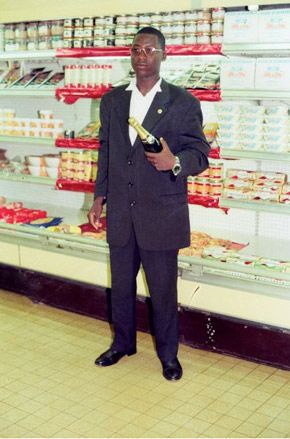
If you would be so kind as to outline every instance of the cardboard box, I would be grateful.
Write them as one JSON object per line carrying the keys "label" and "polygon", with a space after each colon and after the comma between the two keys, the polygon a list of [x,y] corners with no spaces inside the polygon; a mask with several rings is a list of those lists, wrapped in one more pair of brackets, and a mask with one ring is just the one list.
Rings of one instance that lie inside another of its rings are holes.
{"label": "cardboard box", "polygon": [[290,9],[274,9],[272,10],[263,10],[259,11],[258,16],[258,41],[261,43],[273,43],[278,42],[285,43],[290,42]]}
{"label": "cardboard box", "polygon": [[290,58],[260,58],[256,60],[255,88],[258,90],[290,90]]}
{"label": "cardboard box", "polygon": [[220,85],[222,90],[229,89],[253,89],[255,85],[255,68],[256,60],[254,59],[239,57],[233,57],[229,59],[224,59],[221,64],[221,76]]}
{"label": "cardboard box", "polygon": [[225,14],[224,27],[224,32],[223,43],[253,43],[258,41],[258,13],[256,12],[236,11],[238,12],[228,12]]}

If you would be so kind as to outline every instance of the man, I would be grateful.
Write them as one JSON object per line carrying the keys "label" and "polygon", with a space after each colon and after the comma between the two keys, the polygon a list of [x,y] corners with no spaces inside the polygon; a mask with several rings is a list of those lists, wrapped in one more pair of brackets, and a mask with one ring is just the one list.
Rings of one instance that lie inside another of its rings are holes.
{"label": "man", "polygon": [[[161,79],[159,75],[161,62],[166,59],[164,35],[155,28],[145,27],[137,32],[131,48],[131,63],[136,75],[136,80],[125,86],[121,86],[106,94],[102,99],[100,109],[101,126],[99,159],[94,202],[89,214],[90,223],[97,227],[103,204],[107,202],[107,238],[110,250],[112,313],[114,337],[111,347],[96,359],[95,365],[110,366],[116,363],[124,356],[136,354],[136,325],[135,321],[136,277],[142,262],[152,302],[154,331],[157,353],[162,365],[164,378],[177,381],[182,375],[182,368],[178,360],[177,262],[178,250],[190,244],[190,230],[187,200],[187,176],[199,174],[208,167],[207,157],[209,146],[202,132],[202,117],[199,102],[184,89],[174,86]],[[128,118],[133,116],[160,141],[163,148],[160,153],[145,153],[142,143],[133,128],[128,126]]]}

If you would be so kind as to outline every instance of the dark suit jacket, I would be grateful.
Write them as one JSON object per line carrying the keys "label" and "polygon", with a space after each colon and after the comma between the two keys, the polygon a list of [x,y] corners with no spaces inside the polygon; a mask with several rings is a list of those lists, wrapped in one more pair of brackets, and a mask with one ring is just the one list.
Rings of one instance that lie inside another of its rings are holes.
{"label": "dark suit jacket", "polygon": [[175,178],[171,171],[158,171],[148,162],[141,142],[138,137],[132,147],[129,137],[128,122],[131,91],[126,91],[126,86],[120,86],[105,95],[102,99],[100,109],[101,128],[99,133],[100,145],[95,196],[107,196],[107,239],[110,246],[124,246],[127,242],[133,225],[139,246],[146,250],[170,250],[185,247],[190,244],[190,230],[187,197],[187,176],[199,174],[208,167],[207,155],[210,149],[202,130],[202,117],[199,101],[182,88],[170,84],[162,79],[161,86],[162,92],[157,92],[142,125],[157,138],[164,137],[174,155],[178,155],[182,166],[182,172]]}

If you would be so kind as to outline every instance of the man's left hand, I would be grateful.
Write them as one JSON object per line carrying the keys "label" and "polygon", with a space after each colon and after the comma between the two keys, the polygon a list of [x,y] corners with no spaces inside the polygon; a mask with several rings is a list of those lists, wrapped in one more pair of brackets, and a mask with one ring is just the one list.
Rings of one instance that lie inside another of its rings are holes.
{"label": "man's left hand", "polygon": [[175,157],[173,153],[171,151],[166,141],[162,138],[160,138],[160,142],[163,148],[161,152],[159,153],[155,153],[145,152],[145,154],[149,162],[159,171],[167,171],[172,169],[175,163]]}

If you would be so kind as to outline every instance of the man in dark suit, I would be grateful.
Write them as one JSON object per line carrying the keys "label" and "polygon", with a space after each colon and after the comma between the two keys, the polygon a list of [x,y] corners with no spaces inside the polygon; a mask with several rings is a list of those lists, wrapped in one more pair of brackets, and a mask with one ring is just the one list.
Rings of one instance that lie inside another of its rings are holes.
{"label": "man in dark suit", "polygon": [[[135,321],[136,277],[142,263],[152,302],[154,331],[157,353],[162,365],[164,378],[177,381],[182,375],[182,368],[177,358],[178,344],[177,269],[178,250],[190,244],[190,229],[187,199],[187,176],[198,174],[207,168],[209,147],[202,130],[202,116],[199,102],[185,90],[170,84],[159,78],[160,64],[166,59],[164,35],[156,29],[147,26],[136,33],[131,50],[131,62],[137,78],[129,85],[117,87],[102,98],[100,109],[101,122],[99,159],[94,202],[89,214],[90,223],[97,227],[104,203],[107,203],[107,238],[110,250],[112,309],[114,336],[112,346],[95,360],[98,366],[109,366],[115,364],[124,356],[136,354],[136,325]],[[163,149],[160,153],[146,153],[138,136],[128,124],[128,116],[133,116],[160,141]]]}

